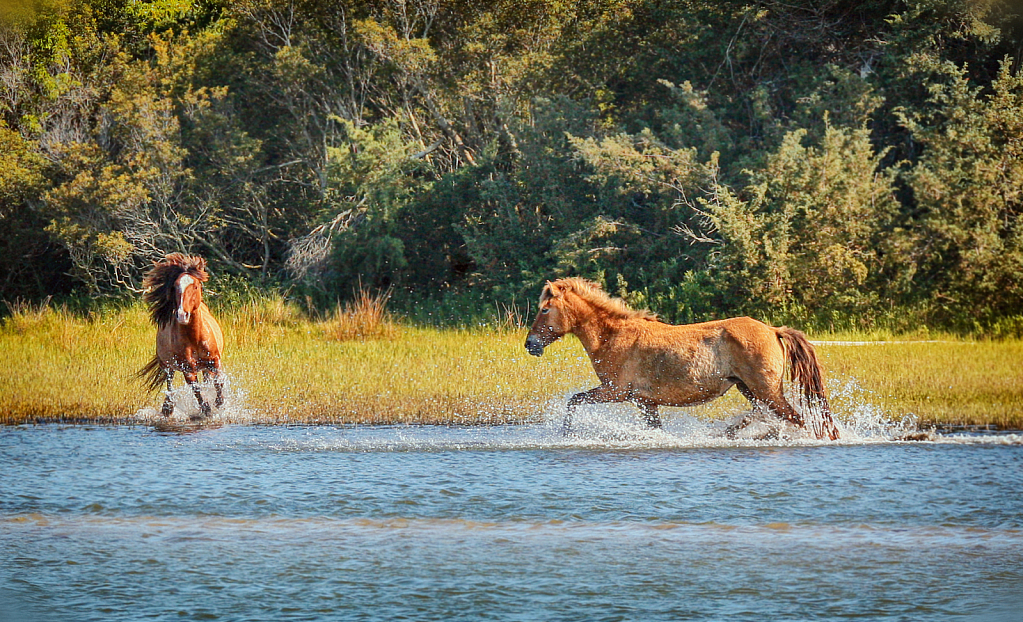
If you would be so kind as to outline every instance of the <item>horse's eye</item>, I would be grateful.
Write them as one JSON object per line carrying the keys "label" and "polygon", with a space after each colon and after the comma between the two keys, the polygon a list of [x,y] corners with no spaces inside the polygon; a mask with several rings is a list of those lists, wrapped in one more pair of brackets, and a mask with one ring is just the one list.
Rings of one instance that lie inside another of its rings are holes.
{"label": "horse's eye", "polygon": [[541,314],[548,314],[550,310],[549,306],[548,308],[541,309]]}

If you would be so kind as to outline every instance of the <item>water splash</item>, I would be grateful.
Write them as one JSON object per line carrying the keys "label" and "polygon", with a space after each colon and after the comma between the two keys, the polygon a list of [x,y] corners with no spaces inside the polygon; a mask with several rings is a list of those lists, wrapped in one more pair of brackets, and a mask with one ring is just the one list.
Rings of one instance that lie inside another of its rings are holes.
{"label": "water splash", "polygon": [[[945,434],[921,428],[915,415],[893,418],[887,415],[873,392],[863,388],[854,378],[830,383],[829,393],[836,422],[840,432],[840,441],[819,440],[811,436],[807,430],[781,420],[765,411],[744,406],[721,407],[718,402],[694,408],[661,408],[663,428],[653,430],[646,425],[638,409],[631,404],[582,405],[575,410],[570,433],[566,436],[563,429],[567,401],[574,391],[549,401],[539,421],[531,432],[537,445],[586,448],[666,448],[820,446],[915,442],[955,444],[1023,444],[1023,435],[1016,433],[989,435],[963,433]],[[725,431],[746,417],[753,419],[751,423],[730,438]]]}
{"label": "water splash", "polygon": [[[139,423],[145,425],[180,427],[193,427],[197,426],[214,427],[225,424],[251,424],[259,422],[255,412],[246,407],[246,392],[240,387],[234,385],[229,375],[224,374],[223,406],[215,407],[216,390],[211,380],[199,382],[200,391],[205,401],[213,407],[211,416],[199,421],[200,409],[191,387],[185,383],[174,387],[169,393],[174,406],[172,414],[168,417],[161,415],[159,408],[150,406],[141,407],[132,418]],[[167,392],[163,391],[160,396],[166,396]]]}
{"label": "water splash", "polygon": [[881,406],[877,404],[879,400],[874,392],[862,387],[855,378],[831,381],[828,388],[832,407],[844,439],[858,441],[934,440],[927,431],[920,428],[918,419],[915,415],[909,414],[897,419],[888,417]]}
{"label": "water splash", "polygon": [[[577,408],[573,417],[571,436],[579,444],[624,443],[659,446],[696,446],[829,445],[835,442],[817,440],[806,430],[780,419],[763,409],[753,409],[747,404],[722,406],[719,401],[692,408],[661,408],[663,428],[659,430],[647,428],[636,407],[630,404],[586,405]],[[935,440],[938,436],[919,428],[917,419],[912,415],[892,420],[877,403],[873,393],[861,387],[854,378],[838,382],[832,382],[829,391],[833,411],[840,434],[840,443],[853,444],[907,440]],[[567,394],[548,403],[541,425],[553,435],[560,433],[566,413]],[[729,439],[726,430],[746,417],[753,421]],[[797,405],[801,402],[795,395],[790,395],[790,402]]]}
{"label": "water splash", "polygon": [[[638,408],[631,403],[578,406],[574,414],[569,435],[563,431],[567,403],[574,390],[549,400],[534,419],[524,424],[427,426],[413,425],[367,426],[363,425],[311,426],[306,439],[289,438],[273,448],[285,451],[407,451],[569,449],[647,449],[855,445],[900,442],[1023,444],[1023,435],[1010,433],[993,435],[963,434],[943,434],[920,428],[917,418],[911,414],[897,419],[887,416],[874,393],[862,387],[855,379],[831,380],[828,389],[841,440],[835,441],[813,439],[806,430],[779,419],[764,410],[752,410],[745,401],[722,399],[694,408],[661,408],[663,428],[651,429],[645,423]],[[228,377],[225,383],[225,404],[214,410],[212,416],[198,423],[189,420],[200,411],[191,389],[186,385],[176,386],[171,393],[176,408],[170,418],[163,418],[156,407],[141,408],[134,417],[138,423],[172,431],[191,431],[230,424],[250,425],[268,422],[265,416],[247,407],[244,389],[233,385]],[[726,430],[747,416],[753,421],[730,439]],[[212,404],[216,393],[211,383],[201,383],[202,396]]]}

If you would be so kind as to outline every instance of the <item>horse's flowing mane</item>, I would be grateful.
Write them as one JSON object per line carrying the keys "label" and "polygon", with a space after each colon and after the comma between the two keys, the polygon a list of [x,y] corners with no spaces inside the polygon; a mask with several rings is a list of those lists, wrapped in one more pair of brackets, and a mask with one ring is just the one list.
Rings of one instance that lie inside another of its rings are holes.
{"label": "horse's flowing mane", "polygon": [[180,253],[172,253],[154,265],[144,277],[143,284],[145,291],[143,299],[149,306],[151,321],[161,327],[173,322],[176,309],[177,294],[174,285],[180,275],[186,273],[201,282],[207,281],[209,277],[206,271],[206,262],[204,258],[197,256],[186,256]]}
{"label": "horse's flowing mane", "polygon": [[[578,277],[569,277],[556,280],[552,283],[556,288],[572,292],[590,304],[616,319],[644,319],[654,321],[658,320],[657,315],[647,310],[636,310],[629,307],[622,299],[610,296],[597,283]],[[552,296],[549,285],[544,288],[541,298],[541,302]]]}

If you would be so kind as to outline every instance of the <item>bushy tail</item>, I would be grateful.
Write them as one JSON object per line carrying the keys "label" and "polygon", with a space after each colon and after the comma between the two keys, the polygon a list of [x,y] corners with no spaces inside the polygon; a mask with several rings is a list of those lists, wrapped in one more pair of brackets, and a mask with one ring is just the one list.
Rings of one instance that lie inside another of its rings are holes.
{"label": "bushy tail", "polygon": [[800,387],[802,400],[807,407],[808,423],[817,438],[835,440],[839,438],[839,433],[833,419],[823,382],[822,371],[813,346],[801,331],[785,327],[778,327],[776,331],[785,351],[790,369],[791,381]]}
{"label": "bushy tail", "polygon": [[152,359],[141,369],[136,373],[136,377],[143,380],[150,393],[161,388],[166,378],[166,373],[158,358],[155,354]]}

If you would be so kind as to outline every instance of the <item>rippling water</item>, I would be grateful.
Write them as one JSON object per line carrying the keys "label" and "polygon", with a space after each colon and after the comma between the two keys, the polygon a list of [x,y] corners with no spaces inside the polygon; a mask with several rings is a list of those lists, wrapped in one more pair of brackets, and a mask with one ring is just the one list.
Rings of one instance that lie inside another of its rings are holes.
{"label": "rippling water", "polygon": [[586,426],[576,438],[562,439],[551,425],[474,428],[424,427],[262,427],[229,425],[188,434],[162,433],[149,428],[38,426],[0,429],[0,620],[314,620],[318,619],[515,620],[841,619],[1018,620],[1023,571],[1023,436],[941,436],[933,443],[899,443],[856,437],[844,443],[726,441],[692,421],[679,420],[660,433],[626,425]]}

